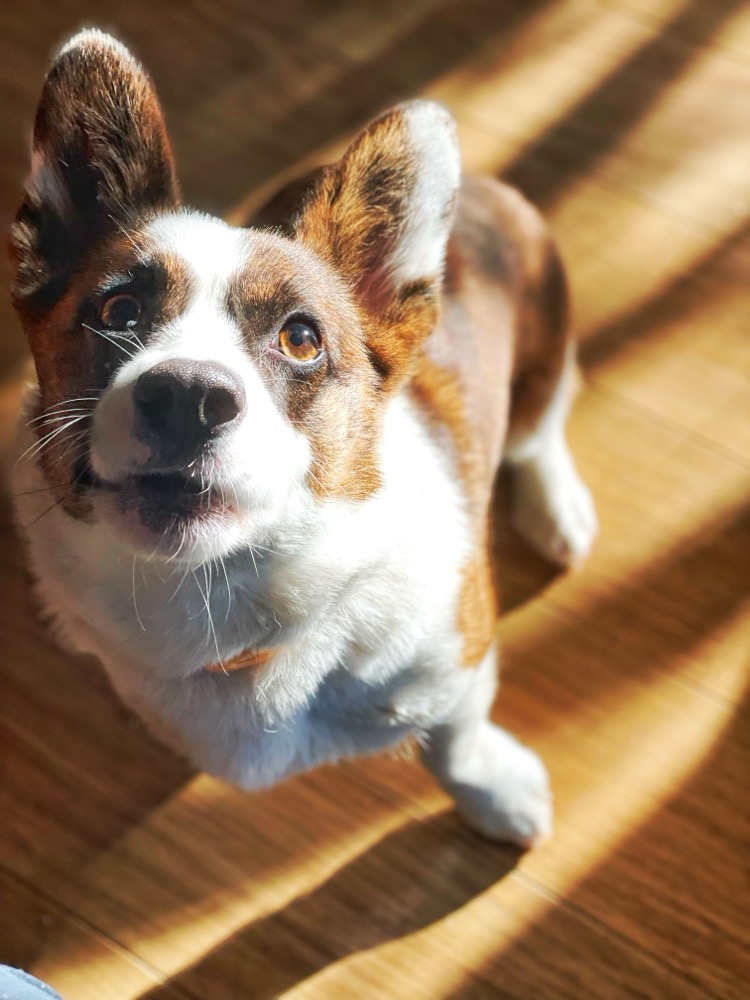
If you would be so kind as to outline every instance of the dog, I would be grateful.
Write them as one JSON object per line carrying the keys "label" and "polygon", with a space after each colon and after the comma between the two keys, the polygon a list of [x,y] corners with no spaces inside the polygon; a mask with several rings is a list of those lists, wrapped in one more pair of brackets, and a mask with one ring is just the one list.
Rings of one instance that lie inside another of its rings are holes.
{"label": "dog", "polygon": [[416,99],[389,110],[366,127],[338,162],[319,169],[272,200],[245,229],[183,207],[161,109],[149,76],[123,45],[99,31],[86,29],[63,46],[46,77],[35,121],[30,177],[11,235],[12,296],[33,353],[37,379],[26,395],[15,480],[16,503],[40,600],[64,645],[98,656],[119,696],[166,742],[206,771],[250,790],[322,763],[377,752],[409,740],[470,825],[488,837],[530,847],[550,833],[551,803],[546,770],[538,756],[488,719],[496,688],[496,604],[489,553],[493,487],[502,460],[512,468],[514,527],[541,554],[565,567],[585,557],[597,530],[594,508],[565,443],[564,427],[575,379],[565,274],[557,251],[538,214],[517,192],[489,178],[462,176],[454,121],[438,104]]}

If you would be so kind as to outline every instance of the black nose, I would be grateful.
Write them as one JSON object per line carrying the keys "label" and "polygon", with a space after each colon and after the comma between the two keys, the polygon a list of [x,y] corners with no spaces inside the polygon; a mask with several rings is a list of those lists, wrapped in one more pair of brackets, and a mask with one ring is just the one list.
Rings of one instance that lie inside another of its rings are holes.
{"label": "black nose", "polygon": [[219,364],[192,360],[175,359],[160,363],[141,375],[136,382],[133,393],[140,436],[153,440],[154,436],[163,443],[189,452],[225,429],[242,414],[245,406],[245,395],[241,383],[230,370]]}

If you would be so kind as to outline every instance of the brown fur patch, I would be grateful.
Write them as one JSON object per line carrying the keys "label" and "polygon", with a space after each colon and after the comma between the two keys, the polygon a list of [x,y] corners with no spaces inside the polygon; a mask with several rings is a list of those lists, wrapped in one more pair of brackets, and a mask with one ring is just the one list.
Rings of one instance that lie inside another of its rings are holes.
{"label": "brown fur patch", "polygon": [[[381,416],[385,400],[369,358],[363,319],[342,279],[301,245],[270,233],[254,233],[251,257],[230,285],[227,308],[240,325],[266,385],[280,410],[286,413],[291,423],[308,438],[313,456],[309,487],[317,497],[363,500],[381,485],[376,453]],[[277,335],[285,323],[292,317],[309,321],[321,335],[324,353],[319,361],[306,364],[289,361],[273,349]]]}
{"label": "brown fur patch", "polygon": [[463,637],[462,664],[472,667],[481,660],[495,637],[496,601],[490,557],[492,526],[489,520],[493,486],[509,424],[514,431],[537,421],[547,407],[558,381],[568,337],[564,278],[557,254],[537,213],[515,192],[486,178],[466,178],[459,199],[456,221],[448,248],[441,323],[425,343],[412,385],[413,394],[437,440],[444,444],[447,435],[456,473],[464,489],[476,552],[463,569],[456,623]]}
{"label": "brown fur patch", "polygon": [[445,434],[458,477],[461,481],[466,498],[473,540],[473,555],[463,568],[456,623],[463,640],[461,662],[465,666],[474,666],[480,662],[493,640],[497,609],[489,555],[489,529],[488,516],[492,477],[476,426],[475,415],[471,411],[471,401],[466,396],[458,373],[437,365],[426,356],[422,356],[412,385],[412,395],[425,416],[434,436],[445,447]]}
{"label": "brown fur patch", "polygon": [[294,235],[295,224],[301,208],[310,198],[320,182],[320,176],[325,167],[318,167],[303,176],[295,179],[283,187],[249,217],[242,221],[242,225],[251,228],[264,228],[276,230],[290,237]]}
{"label": "brown fur patch", "polygon": [[[141,269],[138,225],[159,212],[179,205],[179,193],[162,114],[148,75],[124,48],[96,32],[85,32],[59,54],[45,80],[34,128],[35,172],[12,229],[10,250],[14,269],[13,298],[34,356],[40,389],[40,405],[33,427],[38,435],[59,430],[39,451],[39,461],[55,499],[73,516],[86,517],[90,511],[86,496],[75,488],[76,466],[86,452],[90,418],[85,415],[67,430],[57,417],[68,408],[91,408],[124,355],[111,344],[82,325],[96,326],[96,295],[108,281],[134,282]],[[151,305],[150,324],[180,313],[189,290],[184,271],[173,261],[163,261],[155,286],[140,293]]]}
{"label": "brown fur patch", "polygon": [[523,304],[514,371],[512,401],[508,437],[511,444],[532,432],[547,409],[563,374],[570,337],[569,307],[566,277],[556,247],[550,243],[543,257],[538,271],[528,289]]}
{"label": "brown fur patch", "polygon": [[85,254],[91,247],[120,226],[131,227],[135,221],[179,204],[179,192],[162,113],[148,75],[124,48],[96,32],[85,32],[61,52],[47,75],[37,112],[34,131],[34,154],[41,163],[18,213],[11,237],[11,252],[14,264],[13,300],[27,312],[44,312],[63,295]]}
{"label": "brown fur patch", "polygon": [[491,565],[488,553],[488,542],[486,538],[480,541],[475,559],[470,561],[463,567],[461,586],[457,611],[457,626],[463,638],[461,665],[469,667],[479,664],[487,653],[494,639],[498,612],[498,607]]}
{"label": "brown fur patch", "polygon": [[[98,309],[103,297],[116,291],[132,293],[143,303],[143,312],[135,332],[146,343],[150,330],[165,325],[184,311],[191,292],[191,279],[187,268],[177,257],[162,254],[150,259],[144,236],[135,231],[126,235],[118,233],[94,247],[82,264],[65,294],[42,314],[20,310],[34,359],[39,386],[39,403],[32,426],[40,441],[44,434],[63,427],[64,421],[57,418],[67,410],[92,410],[95,403],[127,355],[107,339],[96,334]],[[56,435],[40,450],[38,459],[54,498],[73,516],[86,517],[90,508],[88,498],[75,489],[76,466],[87,452],[91,420],[86,417]],[[132,344],[124,348],[131,351],[136,349]]]}
{"label": "brown fur patch", "polygon": [[360,135],[339,163],[323,168],[309,193],[295,226],[295,234],[301,242],[314,246],[324,259],[337,268],[353,283],[359,296],[375,315],[381,311],[382,301],[392,298],[393,291],[385,265],[395,244],[414,181],[402,114],[396,110],[386,113]]}
{"label": "brown fur patch", "polygon": [[[355,289],[355,296],[364,315],[368,350],[375,369],[385,386],[394,391],[410,376],[418,347],[434,326],[438,315],[439,275],[424,274],[423,279],[404,286],[395,285],[391,269],[392,258],[415,185],[416,176],[402,111],[395,109],[373,122],[358,138],[339,163],[325,167],[304,179],[304,200],[292,224],[296,240],[311,247]],[[287,211],[293,190],[277,201],[277,212]]]}

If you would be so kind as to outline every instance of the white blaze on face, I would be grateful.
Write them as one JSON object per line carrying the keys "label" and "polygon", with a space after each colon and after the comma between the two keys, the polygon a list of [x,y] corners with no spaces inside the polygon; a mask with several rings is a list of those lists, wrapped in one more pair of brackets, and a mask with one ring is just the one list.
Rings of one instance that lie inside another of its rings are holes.
{"label": "white blaze on face", "polygon": [[225,366],[239,379],[245,391],[246,409],[238,423],[213,443],[211,454],[211,480],[243,512],[249,512],[265,523],[286,508],[296,491],[305,492],[305,478],[311,458],[307,440],[296,431],[272,399],[238,325],[226,307],[231,280],[247,262],[252,251],[253,233],[230,227],[219,220],[194,213],[184,212],[155,219],[145,232],[144,248],[146,255],[177,260],[185,267],[190,286],[182,314],[147,335],[145,349],[123,364],[97,406],[92,434],[91,463],[94,473],[101,479],[115,484],[140,471],[146,471],[152,450],[134,435],[133,389],[139,377],[158,363],[173,360],[205,361]]}

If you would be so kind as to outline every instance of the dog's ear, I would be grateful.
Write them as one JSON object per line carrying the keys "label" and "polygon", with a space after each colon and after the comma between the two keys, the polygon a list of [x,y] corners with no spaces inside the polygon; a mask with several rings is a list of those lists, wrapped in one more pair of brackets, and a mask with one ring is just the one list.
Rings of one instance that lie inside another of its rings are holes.
{"label": "dog's ear", "polygon": [[404,374],[416,348],[436,322],[446,251],[460,179],[460,165],[454,122],[445,108],[428,101],[414,101],[401,105],[379,118],[361,133],[339,162],[324,169],[305,199],[294,228],[296,237],[315,248],[354,288],[360,305],[369,319],[370,352],[381,375]]}
{"label": "dog's ear", "polygon": [[46,77],[35,121],[31,172],[11,236],[11,250],[16,269],[13,293],[17,304],[31,310],[49,307],[64,290],[82,255],[104,236],[139,219],[179,204],[179,192],[161,108],[148,75],[123,45],[99,31],[87,30],[75,36],[60,52]]}

